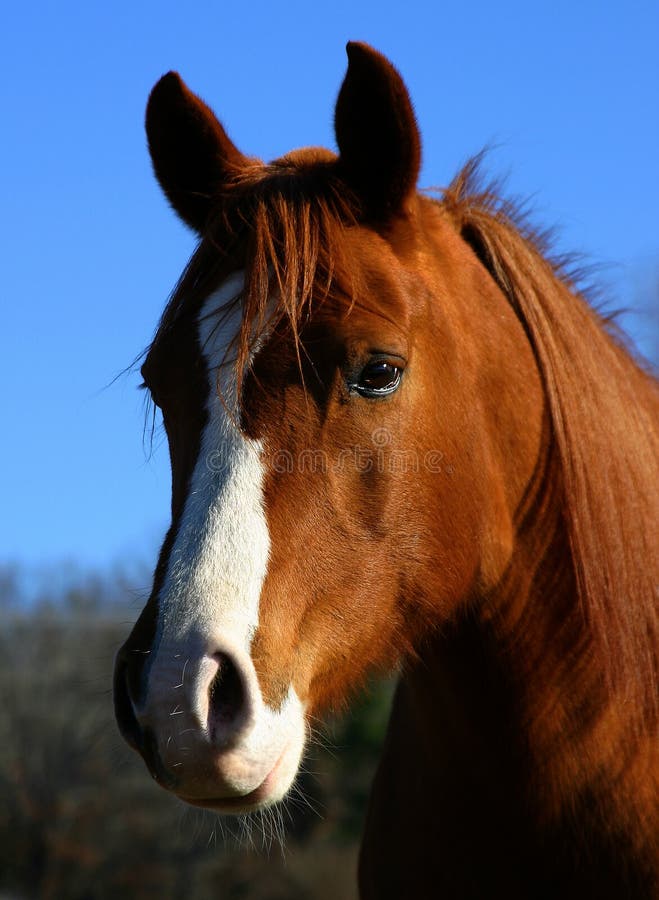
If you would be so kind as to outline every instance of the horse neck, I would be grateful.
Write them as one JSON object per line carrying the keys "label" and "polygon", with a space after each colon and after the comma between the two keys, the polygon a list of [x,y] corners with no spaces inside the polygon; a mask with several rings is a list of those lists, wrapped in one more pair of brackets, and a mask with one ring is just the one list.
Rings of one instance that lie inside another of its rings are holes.
{"label": "horse neck", "polygon": [[510,564],[499,584],[479,605],[478,627],[487,634],[490,651],[503,674],[506,690],[510,692],[511,715],[520,720],[514,727],[522,733],[528,750],[530,767],[543,773],[542,781],[550,786],[547,801],[556,802],[564,786],[571,794],[577,772],[568,770],[573,762],[585,758],[574,751],[588,741],[591,726],[611,701],[606,692],[606,676],[602,660],[592,650],[587,624],[579,603],[577,583],[568,534],[564,518],[563,489],[557,457],[550,438],[546,436],[534,476],[517,514],[516,540]]}
{"label": "horse neck", "polygon": [[566,815],[575,818],[575,808],[601,823],[610,815],[629,832],[637,831],[640,844],[646,841],[648,827],[639,820],[654,808],[652,778],[648,776],[654,753],[649,737],[643,738],[636,708],[609,687],[606,664],[596,648],[580,603],[569,539],[564,520],[563,490],[558,459],[547,428],[543,449],[531,482],[517,515],[516,541],[510,563],[498,586],[485,597],[474,597],[448,629],[427,648],[414,677],[424,680],[437,717],[438,706],[456,724],[455,757],[486,751],[487,761],[478,762],[491,777],[496,769],[502,788],[516,791],[523,804],[532,806],[539,823],[554,825]]}

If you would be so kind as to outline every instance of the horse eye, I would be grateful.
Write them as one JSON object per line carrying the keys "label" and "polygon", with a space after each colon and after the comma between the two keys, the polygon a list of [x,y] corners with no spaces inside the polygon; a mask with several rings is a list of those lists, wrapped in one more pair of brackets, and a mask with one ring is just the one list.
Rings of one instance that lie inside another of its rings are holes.
{"label": "horse eye", "polygon": [[365,366],[356,382],[349,386],[364,397],[376,397],[389,395],[399,387],[402,373],[401,368],[382,360],[372,362]]}

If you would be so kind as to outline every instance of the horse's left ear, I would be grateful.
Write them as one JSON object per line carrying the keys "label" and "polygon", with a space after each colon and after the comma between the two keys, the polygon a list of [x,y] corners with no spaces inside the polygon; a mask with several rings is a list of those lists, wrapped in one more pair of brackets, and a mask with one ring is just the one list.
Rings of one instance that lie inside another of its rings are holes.
{"label": "horse's left ear", "polygon": [[401,76],[385,57],[364,43],[349,42],[346,47],[349,63],[347,73],[340,91],[335,110],[335,133],[340,152],[339,171],[362,205],[362,210],[367,218],[381,218],[404,211],[405,205],[415,190],[421,162],[421,141],[410,97]]}

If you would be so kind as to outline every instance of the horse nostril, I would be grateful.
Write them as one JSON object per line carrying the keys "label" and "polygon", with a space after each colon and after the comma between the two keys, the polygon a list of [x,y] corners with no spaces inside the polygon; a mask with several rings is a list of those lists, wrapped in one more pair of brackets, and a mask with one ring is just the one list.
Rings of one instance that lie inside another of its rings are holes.
{"label": "horse nostril", "polygon": [[136,750],[141,750],[143,742],[143,734],[136,717],[132,700],[130,695],[128,665],[120,650],[115,666],[113,689],[113,697],[116,721],[125,740]]}
{"label": "horse nostril", "polygon": [[214,657],[218,664],[218,669],[210,685],[209,696],[208,726],[211,740],[218,743],[226,742],[231,736],[236,734],[246,713],[246,694],[242,679],[236,666],[231,657],[224,653],[215,653]]}

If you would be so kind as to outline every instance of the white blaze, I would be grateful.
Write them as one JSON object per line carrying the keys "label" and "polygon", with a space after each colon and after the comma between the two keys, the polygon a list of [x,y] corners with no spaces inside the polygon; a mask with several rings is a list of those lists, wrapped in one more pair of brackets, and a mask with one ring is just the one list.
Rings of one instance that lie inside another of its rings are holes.
{"label": "white blaze", "polygon": [[[234,353],[229,349],[242,321],[240,302],[228,314],[222,307],[240,295],[245,281],[242,272],[230,276],[204,303],[198,318],[198,338],[208,374],[207,420],[158,600],[158,624],[148,672],[148,690],[138,717],[157,734],[162,761],[184,778],[187,795],[197,761],[182,751],[197,746],[202,757],[211,738],[206,728],[209,708],[208,684],[218,666],[213,653],[228,653],[241,670],[248,720],[236,745],[221,758],[222,779],[238,793],[246,793],[256,788],[276,764],[276,783],[272,787],[272,801],[283,795],[295,776],[304,744],[304,713],[292,685],[281,708],[276,712],[264,704],[249,650],[259,622],[259,603],[268,563],[270,540],[263,499],[264,470],[260,442],[246,438],[239,429],[239,402],[236,394]],[[199,789],[204,796],[214,787],[210,781]]]}
{"label": "white blaze", "polygon": [[204,304],[198,317],[199,341],[209,378],[208,419],[201,438],[199,455],[191,478],[187,497],[160,594],[162,636],[166,639],[194,630],[221,631],[224,639],[247,653],[258,624],[259,600],[267,568],[270,540],[263,504],[263,469],[260,443],[247,438],[238,430],[239,411],[232,354],[228,349],[240,326],[241,307],[238,303],[229,314],[222,312],[223,305],[240,295],[244,281],[242,273],[234,273]]}

